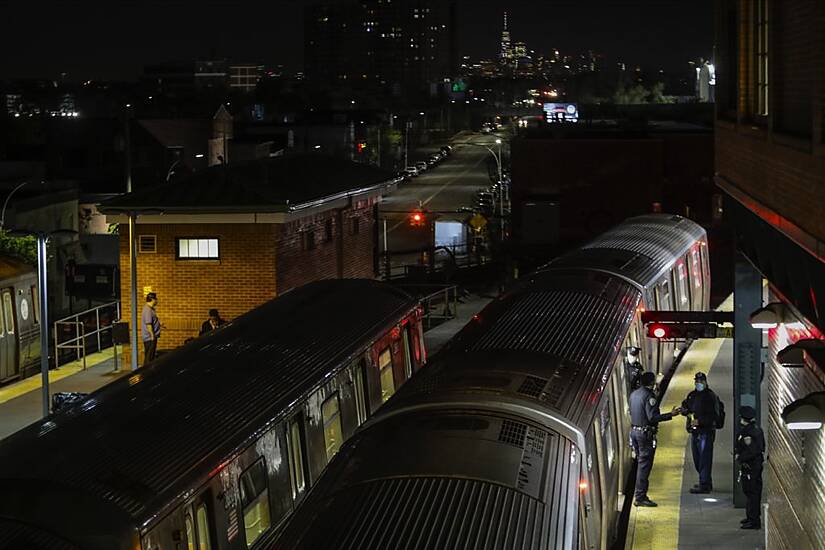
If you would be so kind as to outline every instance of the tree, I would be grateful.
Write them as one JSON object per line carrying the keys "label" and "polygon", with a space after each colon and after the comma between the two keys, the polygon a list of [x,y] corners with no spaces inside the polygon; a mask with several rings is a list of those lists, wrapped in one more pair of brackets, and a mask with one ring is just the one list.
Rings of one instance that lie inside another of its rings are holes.
{"label": "tree", "polygon": [[37,245],[36,238],[32,236],[18,237],[10,236],[6,231],[0,230],[0,254],[13,256],[29,264],[33,265],[37,265]]}

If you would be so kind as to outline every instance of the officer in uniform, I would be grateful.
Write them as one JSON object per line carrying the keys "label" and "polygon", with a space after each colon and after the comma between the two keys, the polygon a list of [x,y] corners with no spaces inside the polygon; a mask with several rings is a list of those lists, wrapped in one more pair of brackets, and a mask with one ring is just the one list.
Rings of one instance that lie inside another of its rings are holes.
{"label": "officer in uniform", "polygon": [[641,387],[632,392],[630,399],[631,422],[630,441],[638,462],[635,492],[635,506],[641,506],[654,507],[658,505],[648,498],[649,475],[654,461],[658,423],[671,420],[673,416],[680,413],[679,407],[674,407],[670,413],[661,414],[659,407],[658,400],[653,390],[656,378],[653,372],[645,372],[640,377]]}
{"label": "officer in uniform", "polygon": [[702,372],[697,372],[694,377],[695,389],[688,394],[681,407],[682,413],[687,416],[686,430],[691,434],[691,445],[694,465],[699,477],[699,483],[694,485],[689,492],[695,494],[704,494],[709,493],[713,490],[712,477],[713,453],[716,429],[722,427],[721,422],[724,417],[724,406],[716,394],[708,387],[707,376]]}
{"label": "officer in uniform", "polygon": [[627,379],[630,385],[630,391],[638,389],[641,384],[641,376],[644,371],[639,359],[640,355],[640,348],[631,346],[627,348],[626,352],[625,363],[627,371]]}
{"label": "officer in uniform", "polygon": [[749,406],[743,406],[739,408],[740,418],[740,430],[735,445],[735,458],[739,465],[739,477],[746,500],[746,517],[741,523],[741,529],[761,529],[761,523],[760,515],[761,509],[762,477],[765,443],[763,431],[755,422],[756,412],[754,408]]}

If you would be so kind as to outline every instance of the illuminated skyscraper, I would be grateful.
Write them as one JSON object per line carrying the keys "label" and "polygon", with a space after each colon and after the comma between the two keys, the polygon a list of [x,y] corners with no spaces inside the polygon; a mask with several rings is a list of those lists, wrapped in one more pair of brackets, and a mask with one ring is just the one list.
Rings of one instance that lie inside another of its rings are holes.
{"label": "illuminated skyscraper", "polygon": [[513,55],[509,30],[508,29],[508,15],[505,10],[503,17],[503,27],[501,39],[500,58],[501,63],[505,65],[511,64]]}

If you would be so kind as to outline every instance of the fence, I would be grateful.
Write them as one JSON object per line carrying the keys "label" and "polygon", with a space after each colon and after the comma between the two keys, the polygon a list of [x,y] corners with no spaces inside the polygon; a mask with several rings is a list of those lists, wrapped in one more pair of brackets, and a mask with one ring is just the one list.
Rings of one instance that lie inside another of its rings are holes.
{"label": "fence", "polygon": [[112,326],[114,321],[120,318],[120,302],[111,302],[84,311],[59,320],[54,323],[55,369],[62,363],[73,360],[83,360],[83,368],[86,368],[86,354],[97,352],[112,346]]}
{"label": "fence", "polygon": [[483,265],[491,260],[486,247],[462,245],[458,247],[449,246],[430,247],[404,251],[394,251],[382,253],[379,266],[380,276],[383,280],[418,278],[424,279],[429,274],[437,272],[448,272],[452,270]]}
{"label": "fence", "polygon": [[422,304],[424,312],[423,320],[425,331],[442,322],[455,318],[457,314],[458,293],[460,289],[455,285],[423,284],[417,285],[396,285],[412,295],[418,297]]}

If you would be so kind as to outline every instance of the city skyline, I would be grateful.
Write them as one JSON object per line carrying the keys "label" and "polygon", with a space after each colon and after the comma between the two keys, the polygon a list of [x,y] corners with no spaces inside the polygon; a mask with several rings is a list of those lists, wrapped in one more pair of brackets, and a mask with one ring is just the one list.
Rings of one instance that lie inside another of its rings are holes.
{"label": "city skyline", "polygon": [[[4,32],[5,50],[17,52],[0,60],[0,78],[56,77],[62,72],[75,79],[136,79],[145,64],[216,57],[283,65],[290,71],[302,71],[304,59],[303,9],[315,2],[307,0],[289,0],[268,8],[246,3],[240,7],[226,2],[213,2],[203,5],[183,0],[157,10],[148,10],[135,3],[116,6],[99,2],[88,2],[83,12],[64,2],[45,2],[38,5],[6,5],[9,28]],[[696,56],[709,56],[713,46],[712,0],[700,0],[687,7],[676,0],[649,2],[619,0],[547,1],[523,0],[510,2],[457,0],[457,55],[475,58],[495,58],[500,46],[503,12],[507,10],[511,40],[525,42],[533,49],[544,52],[554,48],[573,53],[596,49],[642,66],[675,69]],[[35,38],[43,34],[55,37],[48,44]],[[32,31],[32,21],[38,26],[36,36]]]}

